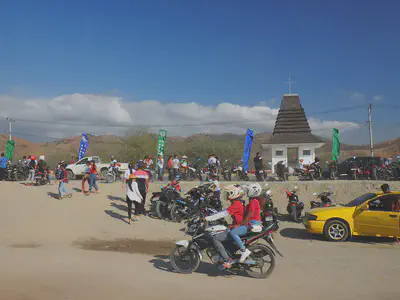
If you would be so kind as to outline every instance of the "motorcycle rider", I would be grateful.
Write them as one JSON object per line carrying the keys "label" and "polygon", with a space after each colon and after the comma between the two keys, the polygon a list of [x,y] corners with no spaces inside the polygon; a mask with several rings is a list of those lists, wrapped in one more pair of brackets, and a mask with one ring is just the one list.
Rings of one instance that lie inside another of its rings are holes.
{"label": "motorcycle rider", "polygon": [[385,195],[386,194],[391,193],[391,189],[389,185],[386,183],[382,185],[381,184],[381,189]]}
{"label": "motorcycle rider", "polygon": [[230,235],[233,240],[239,248],[241,253],[241,256],[239,260],[242,264],[251,253],[251,250],[246,249],[240,237],[245,235],[254,227],[262,227],[261,214],[260,201],[263,202],[262,189],[258,183],[254,182],[247,185],[245,188],[250,201],[246,208],[246,212],[245,216],[241,222],[234,226],[235,228],[230,231]]}
{"label": "motorcycle rider", "polygon": [[[226,217],[230,215],[233,220],[232,226],[241,222],[244,216],[244,209],[243,205],[241,201],[244,194],[243,188],[239,185],[230,185],[225,187],[226,195],[227,199],[231,202],[231,206],[225,210],[219,212],[205,218],[206,221],[215,221]],[[226,232],[214,236],[213,241],[214,246],[218,251],[224,259],[224,263],[222,264],[221,269],[226,269],[232,267],[233,261],[229,256],[226,251],[222,243],[224,241],[228,238],[228,231],[224,231]]]}

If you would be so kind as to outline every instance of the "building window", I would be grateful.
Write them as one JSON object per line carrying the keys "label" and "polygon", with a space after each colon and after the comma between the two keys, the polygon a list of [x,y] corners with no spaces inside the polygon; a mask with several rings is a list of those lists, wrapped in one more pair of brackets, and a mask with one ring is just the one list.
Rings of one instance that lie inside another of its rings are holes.
{"label": "building window", "polygon": [[275,155],[278,156],[283,156],[283,150],[276,150],[276,151]]}
{"label": "building window", "polygon": [[303,150],[303,156],[310,156],[311,154],[311,150],[307,149],[309,150]]}

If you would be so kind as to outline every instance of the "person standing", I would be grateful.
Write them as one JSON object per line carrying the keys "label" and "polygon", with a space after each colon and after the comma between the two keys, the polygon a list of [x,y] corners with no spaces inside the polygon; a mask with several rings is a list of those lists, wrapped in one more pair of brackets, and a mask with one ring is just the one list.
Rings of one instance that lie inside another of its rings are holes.
{"label": "person standing", "polygon": [[89,185],[89,194],[90,192],[91,194],[93,186],[95,189],[97,194],[99,193],[99,189],[96,182],[98,177],[98,174],[97,167],[94,160],[92,160],[91,162],[90,160],[89,178],[90,178]]}
{"label": "person standing", "polygon": [[[138,169],[134,174],[136,178],[137,186],[138,184],[138,189],[142,197],[142,202],[138,204],[137,211],[138,214],[146,214],[145,208],[146,198],[147,192],[148,194],[149,182],[148,175],[146,171],[144,171],[145,165],[143,162],[139,164]],[[136,201],[135,204],[136,206]]]}
{"label": "person standing", "polygon": [[172,160],[173,168],[173,172],[174,180],[179,174],[180,162],[178,158],[178,155],[175,155],[173,161]]}
{"label": "person standing", "polygon": [[122,185],[122,189],[126,188],[125,187],[125,183],[126,185],[130,177],[130,175],[134,174],[137,171],[134,168],[134,163],[129,163],[128,167],[129,168],[125,171]]}
{"label": "person standing", "polygon": [[76,162],[76,161],[72,155],[70,162],[68,163],[73,164]]}
{"label": "person standing", "polygon": [[135,174],[130,174],[128,180],[126,183],[126,201],[128,208],[128,222],[130,225],[132,218],[132,203],[134,203],[135,207],[135,219],[133,220],[137,221],[138,219],[138,214],[140,213],[140,209],[141,203],[143,200],[143,198],[139,190]]}
{"label": "person standing", "polygon": [[86,167],[84,171],[84,175],[82,179],[82,194],[86,194],[87,192],[85,190],[85,185],[86,181],[87,183],[90,187],[90,162],[87,162],[86,165]]}
{"label": "person standing", "polygon": [[66,185],[68,182],[68,175],[64,165],[61,166],[59,181],[60,180],[58,189],[59,193],[58,199],[61,200],[64,196],[65,193],[66,195],[66,196],[70,198],[72,197],[72,193],[69,193],[67,189],[66,190]]}
{"label": "person standing", "polygon": [[33,184],[35,180],[35,174],[37,165],[35,160],[33,155],[32,157],[31,155],[29,165],[28,167],[29,171],[27,182]]}
{"label": "person standing", "polygon": [[164,165],[164,160],[162,156],[163,155],[158,155],[157,164],[158,179],[159,181],[163,181]]}
{"label": "person standing", "polygon": [[174,157],[170,156],[167,163],[168,175],[168,180],[171,181],[173,180],[173,158]]}
{"label": "person standing", "polygon": [[4,153],[1,153],[0,160],[0,181],[4,181],[5,179],[6,170],[7,166],[8,158],[5,157]]}

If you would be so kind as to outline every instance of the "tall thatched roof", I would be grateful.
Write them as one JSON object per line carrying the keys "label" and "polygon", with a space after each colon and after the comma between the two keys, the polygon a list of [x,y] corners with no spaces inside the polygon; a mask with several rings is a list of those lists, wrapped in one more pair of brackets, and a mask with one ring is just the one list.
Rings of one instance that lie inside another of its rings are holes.
{"label": "tall thatched roof", "polygon": [[267,142],[267,144],[283,144],[306,143],[320,143],[324,141],[311,134],[311,130],[303,108],[300,102],[299,95],[295,94],[289,94],[287,95],[283,95],[279,112],[275,124],[273,134]]}

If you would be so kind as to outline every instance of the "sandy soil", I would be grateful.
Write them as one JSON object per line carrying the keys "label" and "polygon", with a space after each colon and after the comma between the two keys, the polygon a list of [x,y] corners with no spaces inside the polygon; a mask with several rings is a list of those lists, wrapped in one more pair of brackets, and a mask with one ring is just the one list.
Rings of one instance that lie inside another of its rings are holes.
{"label": "sandy soil", "polygon": [[[391,240],[363,238],[343,243],[330,243],[320,239],[313,239],[300,225],[281,221],[281,230],[276,236],[276,242],[285,258],[277,258],[275,272],[266,280],[257,280],[240,276],[227,276],[217,271],[214,266],[205,261],[195,274],[183,275],[172,272],[167,256],[174,240],[183,238],[182,225],[143,217],[136,223],[129,225],[124,221],[125,213],[124,193],[120,184],[100,184],[101,194],[84,196],[76,192],[71,199],[55,200],[53,193],[57,193],[55,185],[43,187],[27,187],[17,183],[4,182],[0,184],[0,299],[13,300],[102,299],[124,299],[130,298],[145,299],[215,299],[228,297],[234,299],[288,299],[292,297],[306,297],[310,299],[397,299],[400,291],[398,281],[400,277],[400,245],[393,244]],[[331,187],[335,188],[337,202],[347,202],[356,195],[377,188],[380,183],[358,182],[328,182],[294,183],[271,183],[275,202],[282,212],[286,204],[284,190],[298,184],[300,196],[308,207],[313,193]],[[70,189],[79,187],[80,182],[76,181],[68,185]],[[161,184],[152,184],[152,190],[158,190]],[[400,188],[400,183],[392,183],[393,188]],[[183,184],[183,189],[188,188],[188,184]]]}

